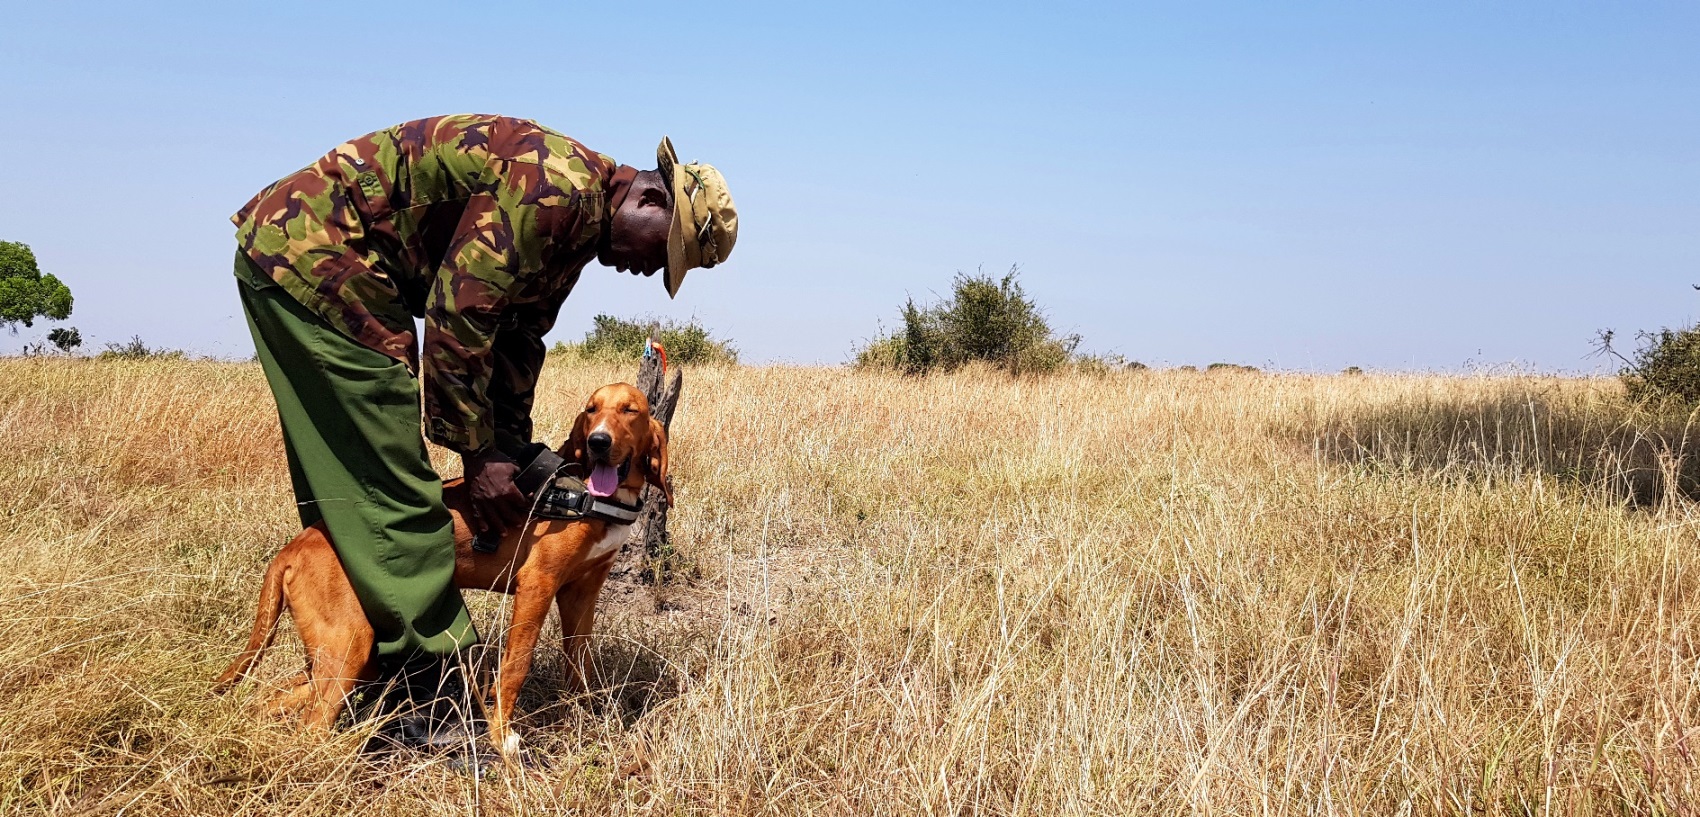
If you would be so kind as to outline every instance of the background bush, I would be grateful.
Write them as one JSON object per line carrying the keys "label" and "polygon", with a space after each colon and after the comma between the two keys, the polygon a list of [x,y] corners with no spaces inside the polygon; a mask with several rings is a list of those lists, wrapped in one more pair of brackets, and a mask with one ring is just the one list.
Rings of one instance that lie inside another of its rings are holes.
{"label": "background bush", "polygon": [[652,329],[656,330],[657,341],[664,347],[670,363],[695,364],[729,364],[737,362],[738,353],[729,341],[713,338],[708,330],[694,319],[685,323],[658,320],[653,318],[623,319],[607,315],[598,315],[593,318],[593,327],[579,343],[556,343],[550,354],[604,362],[638,361],[643,355],[646,341]]}
{"label": "background bush", "polygon": [[1075,355],[1072,364],[1074,369],[1084,374],[1105,375],[1121,372],[1143,371],[1149,369],[1148,365],[1136,360],[1130,360],[1119,354],[1109,353],[1100,355],[1082,354]]}
{"label": "background bush", "polygon": [[1612,335],[1609,331],[1601,334],[1601,349],[1617,357],[1625,363],[1619,374],[1631,399],[1641,401],[1674,399],[1686,404],[1700,403],[1700,326],[1679,330],[1663,329],[1655,333],[1643,332],[1638,335],[1639,345],[1632,358],[1623,358],[1610,348]]}
{"label": "background bush", "polygon": [[146,360],[150,359],[167,360],[179,360],[186,359],[187,355],[184,351],[149,347],[138,335],[123,343],[108,343],[97,358],[101,360]]}
{"label": "background bush", "polygon": [[951,298],[930,307],[917,306],[911,298],[900,310],[901,327],[892,333],[879,336],[857,351],[854,363],[857,367],[894,369],[913,374],[958,368],[972,362],[983,362],[1014,374],[1055,371],[1071,363],[1081,338],[1077,335],[1055,335],[1038,306],[1024,294],[1014,267],[1003,276],[958,274],[953,281]]}

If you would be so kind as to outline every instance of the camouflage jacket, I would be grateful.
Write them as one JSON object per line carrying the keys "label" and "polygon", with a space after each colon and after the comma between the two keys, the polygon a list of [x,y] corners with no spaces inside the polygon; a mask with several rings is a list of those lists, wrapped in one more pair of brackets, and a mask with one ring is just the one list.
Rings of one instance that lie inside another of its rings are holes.
{"label": "camouflage jacket", "polygon": [[[594,250],[607,214],[606,194],[617,164],[572,139],[525,120],[483,115],[454,115],[408,122],[346,142],[309,166],[265,188],[234,216],[239,247],[289,293],[352,338],[401,362],[423,375],[426,433],[431,440],[463,453],[478,452],[493,443],[505,449],[529,441],[531,396],[544,355],[543,337]],[[414,317],[424,318],[423,361],[417,359]]]}

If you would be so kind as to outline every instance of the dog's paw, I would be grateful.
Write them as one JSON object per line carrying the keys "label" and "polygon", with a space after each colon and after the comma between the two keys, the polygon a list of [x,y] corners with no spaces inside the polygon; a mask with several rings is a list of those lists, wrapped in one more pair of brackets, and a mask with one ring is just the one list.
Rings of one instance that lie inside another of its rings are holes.
{"label": "dog's paw", "polygon": [[517,759],[523,747],[523,741],[517,731],[509,730],[506,735],[502,740],[500,746],[501,753],[508,759]]}

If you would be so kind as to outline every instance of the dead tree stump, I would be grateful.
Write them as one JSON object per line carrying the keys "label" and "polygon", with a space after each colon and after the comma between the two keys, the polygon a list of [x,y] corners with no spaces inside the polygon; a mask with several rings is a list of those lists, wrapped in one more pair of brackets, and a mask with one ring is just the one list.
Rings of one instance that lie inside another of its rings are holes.
{"label": "dead tree stump", "polygon": [[[665,578],[657,568],[671,551],[671,544],[666,527],[668,512],[662,493],[653,486],[645,485],[641,498],[643,507],[631,533],[616,560],[610,575],[644,583],[654,583]],[[682,372],[675,366],[668,377],[660,356],[646,355],[640,365],[635,384],[644,393],[650,404],[651,416],[662,423],[671,438],[671,424],[682,388]]]}

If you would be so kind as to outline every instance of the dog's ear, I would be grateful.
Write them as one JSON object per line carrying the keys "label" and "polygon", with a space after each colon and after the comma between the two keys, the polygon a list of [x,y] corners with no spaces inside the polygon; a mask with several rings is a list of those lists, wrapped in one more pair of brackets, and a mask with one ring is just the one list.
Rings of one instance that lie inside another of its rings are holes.
{"label": "dog's ear", "polygon": [[563,444],[559,454],[570,463],[581,465],[587,464],[586,439],[588,435],[589,415],[581,412],[575,420],[568,438]]}
{"label": "dog's ear", "polygon": [[661,491],[668,507],[673,506],[673,494],[668,475],[669,459],[667,433],[661,422],[651,417],[650,421],[650,447],[645,460],[646,480]]}

